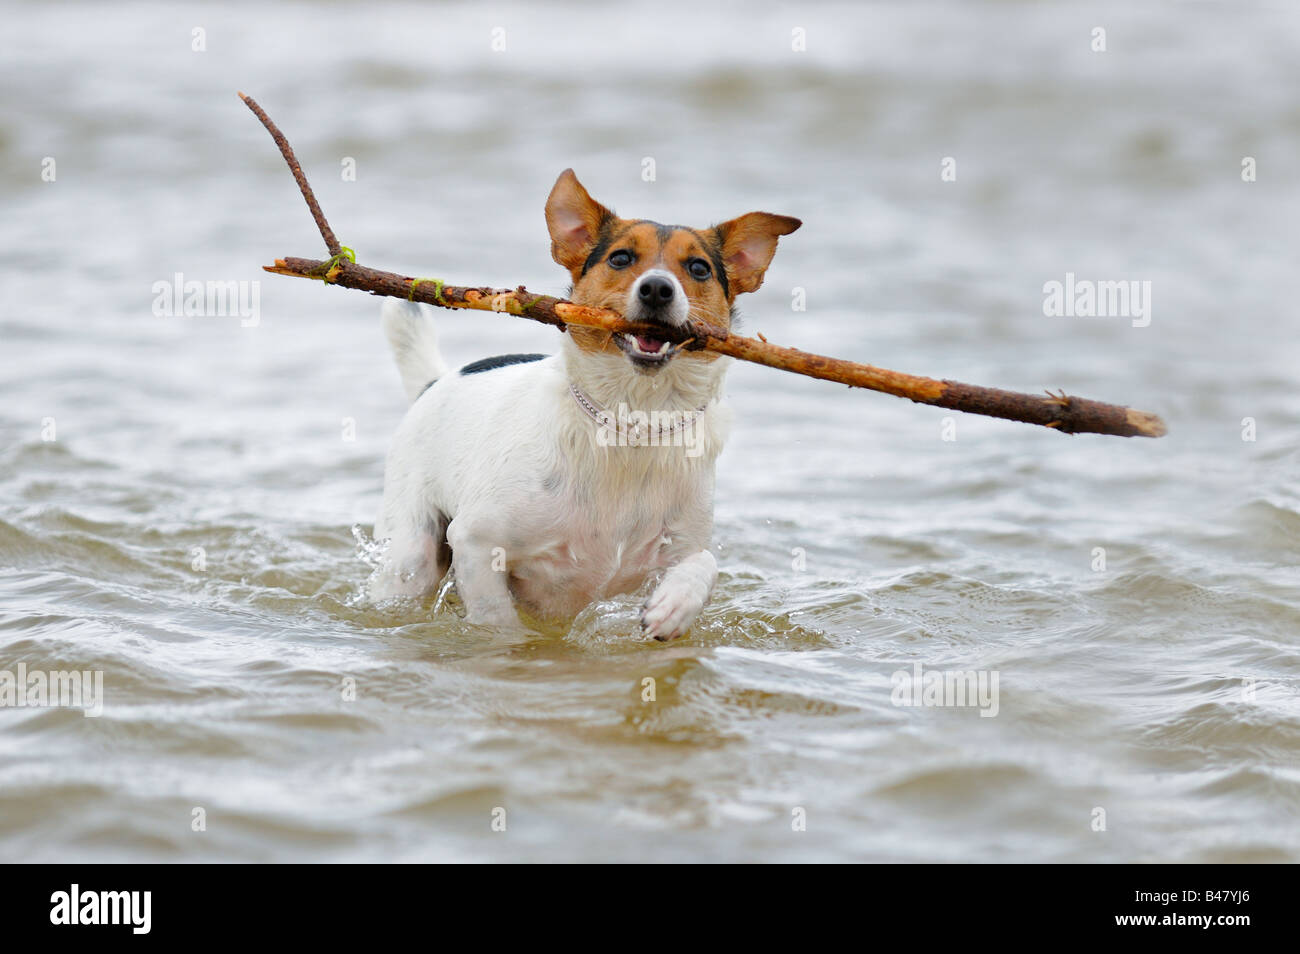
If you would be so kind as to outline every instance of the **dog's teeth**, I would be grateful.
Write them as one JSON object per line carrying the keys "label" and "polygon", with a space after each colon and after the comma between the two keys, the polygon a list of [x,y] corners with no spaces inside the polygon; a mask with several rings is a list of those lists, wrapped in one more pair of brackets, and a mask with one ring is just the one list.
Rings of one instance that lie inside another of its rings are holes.
{"label": "dog's teeth", "polygon": [[662,357],[672,353],[673,345],[671,341],[661,341],[657,347],[650,349],[644,347],[637,336],[627,333],[619,333],[632,352],[638,355],[646,357]]}

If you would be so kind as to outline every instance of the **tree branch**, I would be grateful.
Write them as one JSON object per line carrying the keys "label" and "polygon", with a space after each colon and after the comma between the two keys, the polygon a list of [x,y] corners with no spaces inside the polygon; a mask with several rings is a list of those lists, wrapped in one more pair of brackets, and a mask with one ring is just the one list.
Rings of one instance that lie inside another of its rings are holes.
{"label": "tree branch", "polygon": [[328,260],[282,258],[264,269],[275,274],[314,279],[383,296],[417,301],[441,307],[507,313],[564,328],[576,324],[616,333],[641,334],[670,339],[691,350],[704,349],[743,360],[820,379],[876,391],[943,408],[1040,425],[1066,433],[1094,433],[1121,436],[1161,437],[1167,432],[1163,420],[1153,413],[1063,394],[1034,395],[912,375],[772,344],[763,339],[742,336],[695,320],[680,329],[629,321],[617,312],[532,293],[520,286],[513,290],[454,286],[437,279],[404,276],[360,265],[348,259],[329,226],[285,137],[256,102],[240,93],[243,100],[271,133],[295,178],[332,257]]}
{"label": "tree branch", "polygon": [[287,139],[262,108],[250,97],[238,92],[241,99],[262,123],[271,135],[287,164],[306,202],[321,235],[331,256],[341,255],[341,246],[326,219]]}

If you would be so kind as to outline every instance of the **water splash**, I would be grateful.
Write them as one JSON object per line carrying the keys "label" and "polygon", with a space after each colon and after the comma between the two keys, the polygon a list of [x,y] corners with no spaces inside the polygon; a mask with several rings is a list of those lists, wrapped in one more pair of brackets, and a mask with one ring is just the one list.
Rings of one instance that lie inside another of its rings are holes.
{"label": "water splash", "polygon": [[373,570],[379,569],[382,565],[390,544],[389,539],[376,540],[359,524],[354,524],[351,528],[351,533],[356,545],[356,556],[364,563]]}
{"label": "water splash", "polygon": [[436,615],[449,608],[449,599],[455,583],[454,570],[449,569],[439,586],[432,610],[432,614]]}
{"label": "water splash", "polygon": [[372,585],[382,571],[390,543],[388,539],[376,540],[359,524],[354,524],[351,528],[351,533],[356,544],[356,557],[372,571],[362,582],[355,593],[346,598],[345,605],[354,608],[368,605],[372,602],[371,597]]}

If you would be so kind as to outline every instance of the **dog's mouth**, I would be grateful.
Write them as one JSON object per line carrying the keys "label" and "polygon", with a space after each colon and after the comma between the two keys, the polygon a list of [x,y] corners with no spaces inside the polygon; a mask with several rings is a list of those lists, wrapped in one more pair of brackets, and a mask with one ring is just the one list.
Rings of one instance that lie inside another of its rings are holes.
{"label": "dog's mouth", "polygon": [[614,337],[615,343],[627,355],[634,365],[641,369],[653,369],[666,365],[677,352],[681,350],[682,345],[651,336],[618,333]]}

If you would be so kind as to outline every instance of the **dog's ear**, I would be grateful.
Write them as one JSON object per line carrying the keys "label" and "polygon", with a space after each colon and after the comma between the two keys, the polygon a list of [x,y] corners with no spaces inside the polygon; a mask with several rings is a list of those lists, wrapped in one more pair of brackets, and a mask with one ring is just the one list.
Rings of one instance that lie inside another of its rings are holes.
{"label": "dog's ear", "polygon": [[592,199],[571,169],[566,169],[558,178],[548,198],[545,209],[546,221],[552,241],[552,255],[554,260],[577,277],[586,261],[600,234],[602,226],[614,216],[614,212]]}
{"label": "dog's ear", "polygon": [[718,225],[715,229],[720,241],[722,258],[726,268],[728,283],[735,293],[753,292],[761,286],[765,272],[775,253],[779,237],[793,232],[801,226],[801,219],[763,212],[751,212]]}

